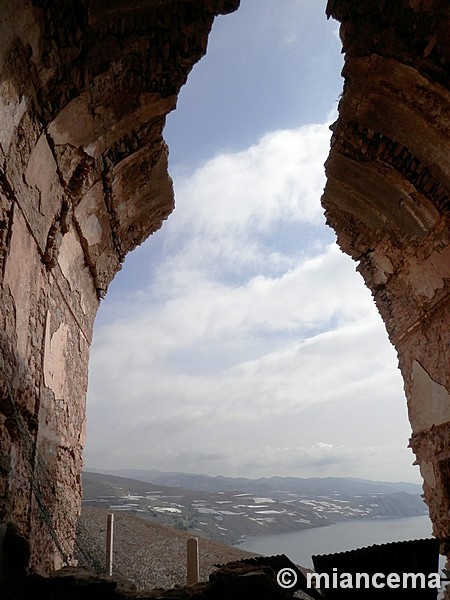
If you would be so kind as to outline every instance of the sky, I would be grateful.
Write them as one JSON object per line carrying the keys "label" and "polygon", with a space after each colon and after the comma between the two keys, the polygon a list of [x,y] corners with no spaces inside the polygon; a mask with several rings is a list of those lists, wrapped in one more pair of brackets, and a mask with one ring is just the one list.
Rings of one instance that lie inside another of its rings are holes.
{"label": "sky", "polygon": [[256,478],[275,476],[322,477],[336,476],[391,481],[421,481],[408,441],[411,434],[397,358],[371,296],[352,260],[336,246],[334,232],[326,226],[320,199],[325,184],[324,163],[329,151],[330,125],[336,118],[337,104],[342,88],[341,70],[343,63],[337,23],[326,19],[324,0],[243,0],[237,13],[217,18],[210,36],[207,55],[195,66],[179,96],[177,109],[168,117],[164,135],[170,149],[170,172],[174,183],[176,209],[158,232],[127,257],[123,268],[112,283],[97,317],[90,362],[85,466],[92,469],[134,468]]}

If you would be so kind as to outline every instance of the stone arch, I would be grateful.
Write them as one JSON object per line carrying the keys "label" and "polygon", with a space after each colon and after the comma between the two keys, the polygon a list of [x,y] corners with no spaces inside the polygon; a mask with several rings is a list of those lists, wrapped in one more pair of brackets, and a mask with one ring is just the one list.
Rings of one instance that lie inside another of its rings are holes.
{"label": "stone arch", "polygon": [[[71,560],[75,522],[79,509],[88,356],[93,324],[99,301],[127,253],[159,227],[174,207],[162,130],[166,114],[175,107],[177,94],[194,63],[204,54],[214,16],[237,9],[239,0],[18,0],[1,0],[0,49],[0,204],[1,352],[0,523],[12,523],[16,532],[29,540],[31,568],[48,570]],[[326,169],[328,182],[322,199],[329,224],[336,230],[340,246],[359,263],[358,267],[373,295],[399,356],[413,431],[411,444],[419,462],[436,535],[445,541],[450,538],[448,479],[450,412],[449,348],[448,343],[450,257],[448,220],[450,179],[449,146],[449,10],[444,0],[405,0],[401,2],[329,0],[326,14],[339,20],[346,59],[345,85]]]}

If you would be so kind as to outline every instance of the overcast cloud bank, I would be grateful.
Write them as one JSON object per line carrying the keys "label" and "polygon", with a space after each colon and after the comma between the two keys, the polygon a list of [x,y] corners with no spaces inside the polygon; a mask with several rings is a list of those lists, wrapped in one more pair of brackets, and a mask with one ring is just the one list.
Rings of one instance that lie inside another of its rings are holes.
{"label": "overcast cloud bank", "polygon": [[[329,151],[329,123],[270,132],[247,150],[219,154],[176,180],[177,208],[162,229],[138,251],[147,263],[141,279],[125,297],[103,307],[109,318],[96,329],[91,361],[86,462],[89,467],[132,467],[252,477],[278,475],[312,476],[331,475],[418,481],[412,454],[406,447],[409,434],[404,395],[396,358],[370,295],[350,258],[342,254],[334,242],[333,232],[325,226],[320,200],[324,184],[323,164]],[[403,440],[398,437],[398,422],[403,424]],[[391,442],[393,422],[397,428],[395,443]]]}

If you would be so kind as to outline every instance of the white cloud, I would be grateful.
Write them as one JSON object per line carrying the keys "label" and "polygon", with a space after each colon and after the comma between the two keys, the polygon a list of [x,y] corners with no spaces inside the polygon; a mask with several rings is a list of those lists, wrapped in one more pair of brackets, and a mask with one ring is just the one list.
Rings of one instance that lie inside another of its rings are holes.
{"label": "white cloud", "polygon": [[[88,466],[129,466],[253,476],[281,474],[347,474],[363,476],[376,473],[375,460],[380,460],[380,473],[392,448],[391,439],[386,437],[382,411],[387,401],[403,410],[404,400],[394,351],[389,344],[371,298],[351,260],[340,252],[323,222],[320,198],[324,182],[323,163],[328,152],[329,129],[326,124],[273,132],[245,151],[218,155],[176,185],[177,209],[162,231],[162,252],[154,254],[151,239],[147,246],[150,275],[121,303],[115,319],[97,330],[91,360],[87,460]],[[407,439],[398,460],[391,460],[391,473],[409,479]],[[392,408],[392,420],[406,418],[399,408]],[[363,417],[370,412],[373,416],[369,424]],[[407,438],[407,425],[402,423],[403,436]]]}
{"label": "white cloud", "polygon": [[[192,176],[181,181],[177,186],[178,200],[183,202],[183,210],[173,215],[171,231],[172,235],[182,234],[187,225],[204,234],[217,235],[222,233],[233,234],[236,229],[247,235],[254,230],[261,232],[267,231],[274,223],[288,219],[299,222],[320,223],[323,211],[318,201],[324,184],[324,172],[323,163],[317,161],[317,156],[325,157],[329,149],[330,132],[327,125],[309,125],[293,130],[284,130],[268,133],[255,145],[241,152],[220,154],[206,163]],[[189,198],[189,203],[185,202],[184,197]]]}
{"label": "white cloud", "polygon": [[245,151],[217,155],[188,177],[179,177],[176,187],[177,209],[166,226],[166,249],[175,256],[164,263],[164,278],[168,268],[181,276],[180,270],[197,277],[196,268],[211,273],[218,270],[242,272],[248,269],[281,271],[292,263],[292,257],[281,250],[283,244],[297,238],[296,251],[300,251],[303,245],[301,238],[305,225],[319,227],[323,224],[323,211],[319,201],[324,185],[324,172],[323,163],[328,152],[330,133],[327,125],[309,125],[298,129],[277,131],[267,134],[256,144]]}

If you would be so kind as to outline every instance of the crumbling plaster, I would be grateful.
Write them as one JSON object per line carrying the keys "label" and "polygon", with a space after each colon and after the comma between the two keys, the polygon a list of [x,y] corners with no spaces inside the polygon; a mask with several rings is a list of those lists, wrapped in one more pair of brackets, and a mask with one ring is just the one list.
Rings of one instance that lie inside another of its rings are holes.
{"label": "crumbling plaster", "polygon": [[[30,544],[29,566],[34,569],[50,569],[71,561],[75,523],[79,510],[89,348],[98,304],[127,253],[158,228],[173,209],[172,185],[167,173],[167,150],[161,136],[166,114],[175,107],[177,95],[194,63],[204,54],[214,16],[237,9],[237,0],[0,0],[0,345],[1,349],[0,412],[0,522],[11,523]],[[345,83],[326,168],[328,181],[322,200],[328,223],[336,230],[340,247],[357,261],[359,270],[372,294],[399,355],[412,429],[411,443],[424,477],[424,490],[436,534],[445,546],[450,539],[449,288],[450,273],[449,224],[450,43],[448,37],[450,10],[445,0],[365,0],[329,0],[326,13],[340,21],[345,60]]]}
{"label": "crumbling plaster", "polygon": [[28,541],[30,548],[29,567],[39,570],[51,569],[72,561],[75,526],[80,507],[82,455],[85,433],[85,404],[89,352],[95,316],[100,300],[128,252],[161,226],[174,207],[172,184],[167,171],[167,150],[162,135],[166,114],[175,108],[178,93],[193,65],[205,54],[209,31],[216,15],[236,9],[239,0],[14,0],[0,0],[0,300],[2,308],[0,327],[1,362],[0,445],[0,519]]}

